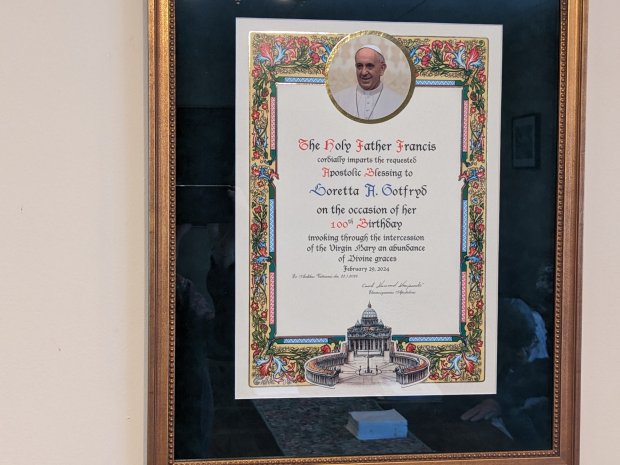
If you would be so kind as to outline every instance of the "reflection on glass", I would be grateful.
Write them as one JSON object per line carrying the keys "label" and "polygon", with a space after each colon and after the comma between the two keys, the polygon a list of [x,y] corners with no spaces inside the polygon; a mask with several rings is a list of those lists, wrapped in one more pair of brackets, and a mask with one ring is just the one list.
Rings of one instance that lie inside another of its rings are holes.
{"label": "reflection on glass", "polygon": [[[552,389],[553,305],[557,115],[558,2],[549,0],[510,2],[495,0],[478,1],[476,8],[460,0],[412,1],[368,2],[361,9],[357,0],[248,1],[180,0],[176,2],[177,31],[177,247],[175,397],[175,455],[177,459],[328,455],[360,455],[402,453],[548,449],[551,445]],[[500,222],[498,395],[478,396],[323,399],[295,399],[272,401],[234,400],[234,22],[236,16],[355,20],[487,23],[504,25]],[[362,443],[344,429],[349,410],[396,409],[408,420],[409,438]],[[539,114],[539,159],[535,169],[512,166],[512,119],[518,116]],[[291,430],[301,431],[303,435],[290,435]]]}

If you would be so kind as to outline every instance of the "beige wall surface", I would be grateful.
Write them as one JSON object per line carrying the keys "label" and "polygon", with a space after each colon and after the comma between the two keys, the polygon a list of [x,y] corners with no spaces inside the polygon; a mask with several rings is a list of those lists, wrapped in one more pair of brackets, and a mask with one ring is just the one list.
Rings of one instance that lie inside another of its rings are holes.
{"label": "beige wall surface", "polygon": [[[15,464],[102,464],[135,465],[145,463],[146,343],[146,46],[145,5],[141,1],[110,0],[103,2],[34,0],[30,2],[2,2],[0,9],[0,153],[2,180],[0,184],[0,423],[0,462]],[[620,429],[620,377],[615,363],[620,347],[615,331],[620,325],[620,284],[615,266],[620,258],[620,247],[617,242],[619,192],[615,184],[620,165],[615,139],[619,125],[612,112],[620,107],[620,94],[613,78],[620,70],[615,18],[620,17],[620,4],[614,0],[591,0],[586,155],[583,336],[582,465],[617,464]]]}
{"label": "beige wall surface", "polygon": [[614,0],[590,0],[589,19],[585,170],[585,187],[583,269],[582,385],[581,426],[581,456],[583,465],[611,465],[620,462],[620,373],[610,362],[620,351],[620,339],[615,331],[620,327],[620,273],[616,267],[620,260],[620,245],[618,241],[620,190],[616,187],[617,175],[620,171],[620,160],[616,136],[620,129],[616,112],[620,105],[620,89],[610,77],[620,72],[620,51],[611,45],[617,38],[620,3]]}
{"label": "beige wall surface", "polygon": [[137,465],[145,462],[146,328],[146,48],[145,2],[132,0],[81,1],[77,0],[0,1],[0,252],[0,464],[80,464]]}

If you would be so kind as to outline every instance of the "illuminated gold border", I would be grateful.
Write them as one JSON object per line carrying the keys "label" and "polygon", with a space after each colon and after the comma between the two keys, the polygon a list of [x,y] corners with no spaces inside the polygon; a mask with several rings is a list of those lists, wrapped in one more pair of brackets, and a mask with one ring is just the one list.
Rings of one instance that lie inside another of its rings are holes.
{"label": "illuminated gold border", "polygon": [[[368,124],[382,123],[391,119],[400,113],[409,103],[416,85],[417,73],[416,69],[405,48],[396,38],[389,34],[383,32],[370,30],[365,30],[353,33],[346,36],[335,46],[327,62],[325,76],[326,76],[325,83],[326,90],[332,103],[339,112],[348,118],[357,122]],[[347,43],[361,36],[376,36],[391,42],[400,49],[409,65],[411,74],[411,81],[408,92],[400,106],[390,114],[384,117],[375,119],[363,119],[352,115],[343,109],[338,103],[334,97],[329,82],[330,68],[340,49]]]}
{"label": "illuminated gold border", "polygon": [[[249,85],[249,165],[242,169],[251,171],[249,189],[251,207],[257,206],[260,210],[254,214],[255,208],[249,208],[250,250],[259,239],[266,243],[271,243],[271,222],[266,230],[257,226],[266,222],[265,211],[271,212],[273,208],[254,201],[260,198],[271,198],[270,177],[277,175],[276,150],[272,148],[275,137],[273,84],[287,77],[306,79],[316,78],[323,85],[326,65],[319,61],[310,65],[306,54],[293,54],[302,64],[293,59],[281,65],[283,49],[279,46],[277,53],[279,58],[273,62],[274,44],[287,44],[284,49],[294,49],[302,38],[308,44],[322,44],[323,53],[333,50],[345,35],[332,33],[264,32],[250,31],[248,71]],[[306,381],[297,379],[307,359],[300,360],[293,354],[299,350],[313,350],[320,355],[322,342],[312,342],[292,344],[282,342],[275,332],[275,325],[270,316],[275,305],[272,290],[273,277],[276,273],[276,254],[269,252],[271,266],[261,262],[256,270],[250,260],[250,283],[260,282],[264,283],[255,291],[249,286],[250,306],[247,310],[250,322],[249,341],[249,386],[254,389],[276,388],[294,385],[307,385]],[[417,355],[424,355],[427,350],[438,349],[429,378],[431,383],[472,383],[484,381],[486,370],[486,342],[473,348],[472,344],[486,340],[485,322],[486,309],[476,316],[470,312],[478,312],[477,300],[483,303],[486,292],[484,285],[476,293],[473,288],[475,282],[470,273],[479,273],[485,283],[486,268],[477,272],[472,269],[472,264],[466,265],[466,258],[461,256],[461,266],[467,267],[469,272],[461,271],[460,286],[467,286],[466,294],[462,294],[459,309],[459,321],[468,328],[460,327],[461,336],[468,340],[469,351],[456,340],[446,341],[418,341]],[[481,69],[488,69],[488,39],[456,36],[396,36],[409,55],[408,49],[418,42],[428,43],[428,47],[450,40],[461,43],[464,47],[471,46],[480,52]],[[435,65],[446,65],[444,57],[436,63],[418,66],[419,75],[435,80],[458,81],[462,79],[463,87],[468,80],[466,76],[446,75]],[[277,379],[271,379],[271,371],[262,372],[257,363],[257,356],[264,361],[266,367],[271,366],[271,362],[283,354],[277,351],[287,352],[285,357],[295,360],[292,370],[278,370],[281,376]],[[462,124],[466,122],[467,129],[463,128],[463,143],[469,148],[473,127],[471,122],[481,114],[486,115],[488,110],[484,104],[474,112],[466,111],[466,115],[462,115]],[[481,373],[472,373],[465,367],[455,372],[460,376],[445,377],[451,372],[445,364],[468,360],[468,355],[476,357],[475,364]],[[466,186],[469,174],[478,170],[486,170],[486,163],[473,162],[474,150],[469,155],[471,163],[461,163],[459,172]],[[468,197],[481,195],[486,200],[486,176],[482,180],[474,179],[474,184],[482,183],[482,190],[468,188]],[[272,64],[268,73],[257,61],[258,55]],[[486,224],[486,201],[482,200],[482,224]],[[476,98],[469,92],[467,100],[471,109],[477,108],[471,101]],[[486,85],[480,82],[476,86],[473,81],[466,85],[476,87],[484,87],[482,94],[486,93]],[[481,221],[471,216],[473,211],[469,205],[468,221]],[[486,161],[486,145],[482,144],[480,151]],[[478,328],[482,331],[477,342],[473,334]],[[486,125],[481,121],[481,134],[486,135]],[[486,245],[486,240],[480,237],[475,241]],[[258,187],[253,183],[257,180],[264,185]],[[468,308],[468,317],[461,316],[466,312],[464,307]],[[471,373],[475,380],[469,378],[465,373]],[[401,335],[398,339],[403,343],[405,338]],[[449,69],[458,73],[465,70]],[[477,251],[484,250],[487,246],[483,245]],[[368,37],[363,31],[359,36]],[[264,141],[257,144],[251,141]],[[327,345],[335,343],[328,340]],[[256,227],[253,231],[250,224]],[[295,380],[289,383],[292,376]]]}

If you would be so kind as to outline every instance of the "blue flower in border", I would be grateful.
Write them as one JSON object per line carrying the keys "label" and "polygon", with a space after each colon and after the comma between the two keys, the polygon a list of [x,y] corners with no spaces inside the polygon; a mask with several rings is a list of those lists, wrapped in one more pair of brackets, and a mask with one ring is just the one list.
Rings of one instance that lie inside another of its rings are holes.
{"label": "blue flower in border", "polygon": [[458,354],[451,360],[450,365],[450,370],[454,371],[458,374],[460,374],[461,370],[460,371],[459,363],[463,355],[459,354]]}

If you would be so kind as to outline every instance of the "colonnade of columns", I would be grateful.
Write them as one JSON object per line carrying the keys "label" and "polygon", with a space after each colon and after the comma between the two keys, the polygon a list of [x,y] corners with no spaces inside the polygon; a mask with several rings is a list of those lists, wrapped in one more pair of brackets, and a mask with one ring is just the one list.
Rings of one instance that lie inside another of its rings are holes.
{"label": "colonnade of columns", "polygon": [[390,352],[390,361],[395,364],[399,365],[395,371],[397,381],[402,385],[410,384],[424,380],[429,374],[429,363],[426,358],[415,354],[404,352]]}
{"label": "colonnade of columns", "polygon": [[337,384],[340,371],[337,367],[342,365],[346,362],[347,356],[346,351],[328,354],[312,358],[304,365],[304,371],[306,380],[314,384],[332,387]]}
{"label": "colonnade of columns", "polygon": [[350,345],[349,350],[353,351],[356,356],[358,352],[370,351],[379,352],[383,355],[384,351],[388,349],[386,340],[381,338],[372,339],[368,338],[359,338],[361,339],[350,338],[348,342]]}

